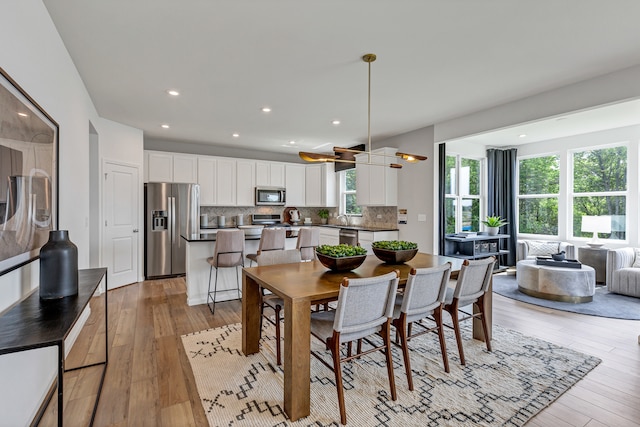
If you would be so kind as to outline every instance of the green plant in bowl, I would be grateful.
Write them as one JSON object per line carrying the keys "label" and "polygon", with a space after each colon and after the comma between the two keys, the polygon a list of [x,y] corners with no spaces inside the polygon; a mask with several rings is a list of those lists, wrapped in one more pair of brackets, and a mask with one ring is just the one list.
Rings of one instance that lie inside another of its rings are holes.
{"label": "green plant in bowl", "polygon": [[326,267],[334,271],[348,271],[358,267],[365,261],[367,254],[367,250],[359,246],[352,246],[344,244],[338,245],[321,245],[316,248],[316,255],[319,261]]}
{"label": "green plant in bowl", "polygon": [[407,241],[392,240],[394,241],[376,241],[372,242],[372,249],[375,255],[381,260],[387,263],[394,264],[401,264],[414,258],[418,251],[418,247],[416,243]]}

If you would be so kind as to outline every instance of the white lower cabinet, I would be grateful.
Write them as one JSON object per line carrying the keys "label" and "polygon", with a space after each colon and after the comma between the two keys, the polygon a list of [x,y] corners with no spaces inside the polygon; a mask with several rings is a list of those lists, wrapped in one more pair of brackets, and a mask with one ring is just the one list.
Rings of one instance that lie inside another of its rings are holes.
{"label": "white lower cabinet", "polygon": [[319,227],[319,241],[320,245],[339,245],[339,228],[323,227]]}
{"label": "white lower cabinet", "polygon": [[358,241],[361,247],[365,248],[367,250],[367,254],[373,254],[372,247],[372,242],[376,241],[391,240],[398,240],[398,231],[358,231]]}

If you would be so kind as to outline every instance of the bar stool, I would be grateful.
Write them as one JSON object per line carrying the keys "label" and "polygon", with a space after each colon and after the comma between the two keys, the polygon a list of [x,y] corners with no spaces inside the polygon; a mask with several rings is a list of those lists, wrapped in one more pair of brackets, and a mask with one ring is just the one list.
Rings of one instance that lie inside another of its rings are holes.
{"label": "bar stool", "polygon": [[297,244],[296,248],[300,251],[302,260],[307,261],[316,259],[315,249],[319,244],[319,229],[317,228],[304,227],[299,229],[298,235]]}
{"label": "bar stool", "polygon": [[[216,235],[216,241],[213,256],[206,259],[210,266],[209,282],[207,294],[207,304],[214,315],[216,300],[217,288],[218,268],[234,267],[237,285],[236,287],[238,295],[238,299],[240,299],[240,285],[238,277],[237,267],[240,266],[244,267],[244,244],[245,238],[243,230],[219,230]],[[214,291],[211,293],[211,279],[213,267],[216,269],[214,287]]]}
{"label": "bar stool", "polygon": [[256,254],[248,254],[247,257],[250,261],[250,267],[254,261],[257,261],[257,257],[262,251],[281,250],[285,249],[286,230],[283,228],[263,228],[258,250]]}

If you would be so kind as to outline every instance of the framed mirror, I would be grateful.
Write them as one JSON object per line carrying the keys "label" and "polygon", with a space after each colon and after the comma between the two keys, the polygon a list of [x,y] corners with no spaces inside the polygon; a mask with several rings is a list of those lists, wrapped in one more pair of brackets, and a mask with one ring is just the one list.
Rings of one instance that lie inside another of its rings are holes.
{"label": "framed mirror", "polygon": [[37,258],[41,247],[48,239],[49,231],[57,229],[58,203],[57,191],[58,179],[57,161],[59,128],[57,123],[0,67],[0,276]]}

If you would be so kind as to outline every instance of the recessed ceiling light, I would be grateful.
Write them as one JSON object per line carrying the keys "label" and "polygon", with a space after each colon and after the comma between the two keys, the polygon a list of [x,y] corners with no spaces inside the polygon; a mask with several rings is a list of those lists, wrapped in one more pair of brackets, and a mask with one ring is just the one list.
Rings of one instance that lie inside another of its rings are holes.
{"label": "recessed ceiling light", "polygon": [[178,96],[179,94],[179,92],[175,90],[168,90],[166,91],[169,95],[174,96]]}
{"label": "recessed ceiling light", "polygon": [[271,108],[269,107],[263,107],[262,110],[262,112],[268,113],[271,112]]}
{"label": "recessed ceiling light", "polygon": [[290,145],[294,145],[296,142],[294,140],[290,140],[289,143]]}
{"label": "recessed ceiling light", "polygon": [[521,134],[520,133],[519,138],[524,138],[528,135],[524,134]]}
{"label": "recessed ceiling light", "polygon": [[331,123],[334,125],[339,125],[341,123],[340,120],[333,120]]}
{"label": "recessed ceiling light", "polygon": [[18,115],[22,117],[27,117],[29,116],[25,113],[19,112]]}
{"label": "recessed ceiling light", "polygon": [[235,138],[238,138],[240,135],[238,133],[234,133],[231,135]]}
{"label": "recessed ceiling light", "polygon": [[167,124],[162,124],[161,127],[165,129],[169,129],[171,127]]}

